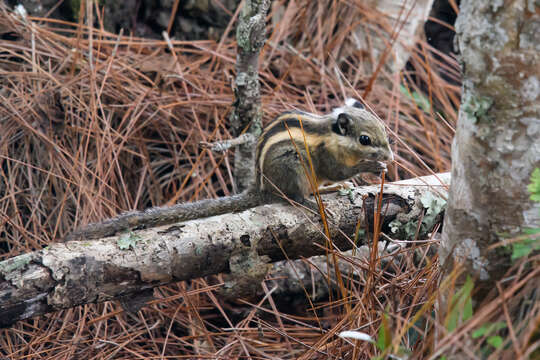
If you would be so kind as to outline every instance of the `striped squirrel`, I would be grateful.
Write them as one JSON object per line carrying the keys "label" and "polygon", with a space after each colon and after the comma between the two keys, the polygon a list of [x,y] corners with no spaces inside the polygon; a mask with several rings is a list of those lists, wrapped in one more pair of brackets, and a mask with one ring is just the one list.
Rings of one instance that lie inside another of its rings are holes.
{"label": "striped squirrel", "polygon": [[[336,109],[331,113],[322,116],[299,111],[289,111],[281,114],[263,130],[256,147],[256,172],[254,185],[241,194],[189,203],[182,203],[167,207],[156,207],[141,211],[128,212],[102,222],[88,225],[71,233],[64,240],[73,240],[94,239],[114,235],[119,232],[131,229],[146,228],[244,210],[263,204],[275,202],[280,198],[279,194],[284,195],[293,200],[305,204],[312,190],[307,174],[311,174],[311,168],[315,176],[316,184],[340,182],[363,172],[379,173],[387,168],[383,161],[393,161],[393,156],[384,125],[359,102],[354,99],[347,99],[345,105]],[[309,159],[307,155],[306,145],[309,150]]]}

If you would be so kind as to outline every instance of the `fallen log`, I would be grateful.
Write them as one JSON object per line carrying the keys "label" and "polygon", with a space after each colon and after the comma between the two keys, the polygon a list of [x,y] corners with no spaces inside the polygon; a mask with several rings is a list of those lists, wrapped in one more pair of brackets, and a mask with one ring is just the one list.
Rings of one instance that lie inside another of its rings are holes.
{"label": "fallen log", "polygon": [[[20,320],[83,304],[107,301],[146,291],[151,288],[176,281],[187,280],[230,271],[229,259],[250,248],[249,253],[275,262],[285,259],[284,250],[289,259],[325,254],[328,242],[319,215],[311,214],[287,204],[271,204],[253,208],[246,211],[131,232],[98,240],[55,243],[41,250],[25,254],[0,262],[0,326],[6,327]],[[384,229],[389,235],[408,234],[407,229],[425,228],[428,232],[436,219],[440,219],[450,177],[448,173],[385,184],[383,192],[382,209]],[[359,229],[372,229],[376,194],[380,191],[380,186],[367,186],[323,196],[323,200],[330,216],[328,222],[332,248],[340,251],[351,249]],[[365,244],[369,238],[368,234],[357,236],[356,247]]]}

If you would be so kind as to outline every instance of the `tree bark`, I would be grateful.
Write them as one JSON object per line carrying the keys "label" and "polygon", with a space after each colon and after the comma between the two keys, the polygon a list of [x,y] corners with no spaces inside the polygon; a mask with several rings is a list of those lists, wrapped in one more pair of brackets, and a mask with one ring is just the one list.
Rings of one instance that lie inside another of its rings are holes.
{"label": "tree bark", "polygon": [[507,2],[484,0],[463,0],[456,27],[464,75],[463,80],[462,101],[452,152],[452,181],[440,252],[441,261],[464,264],[468,272],[477,279],[478,296],[482,297],[486,290],[494,288],[494,282],[500,278],[510,264],[510,254],[507,248],[500,247],[489,251],[489,246],[502,240],[506,237],[522,233],[523,229],[538,224],[539,209],[529,198],[527,187],[532,171],[540,165],[540,35],[540,7],[532,1],[520,0]]}
{"label": "tree bark", "polygon": [[253,172],[254,166],[254,158],[255,142],[262,130],[262,114],[258,73],[259,56],[266,37],[266,17],[270,4],[270,0],[246,0],[240,15],[237,30],[237,55],[235,87],[235,98],[234,108],[230,118],[234,136],[240,136],[244,131],[252,135],[252,141],[240,145],[236,148],[235,157],[235,178],[238,192],[246,189],[255,176]]}
{"label": "tree bark", "polygon": [[[273,262],[284,259],[283,248],[290,259],[324,254],[327,241],[318,215],[306,216],[303,211],[287,204],[273,204],[260,206],[240,213],[223,215],[143,230],[93,241],[75,241],[53,244],[42,250],[22,255],[0,262],[0,326],[8,326],[19,320],[78,305],[115,299],[174,281],[186,280],[229,271],[229,260],[241,250],[251,249],[255,256],[266,256]],[[422,227],[428,232],[433,225],[425,220],[442,218],[443,207],[432,205],[444,203],[445,189],[439,182],[449,183],[449,173],[438,176],[426,177],[385,185],[382,212],[386,229],[410,228],[415,230],[419,227],[413,223],[422,217]],[[329,221],[333,249],[346,250],[351,249],[358,223],[364,230],[372,227],[374,208],[374,197],[379,191],[379,185],[353,189],[343,197],[334,193],[323,198],[327,208],[332,215]],[[358,236],[357,245],[365,244],[367,236]]]}

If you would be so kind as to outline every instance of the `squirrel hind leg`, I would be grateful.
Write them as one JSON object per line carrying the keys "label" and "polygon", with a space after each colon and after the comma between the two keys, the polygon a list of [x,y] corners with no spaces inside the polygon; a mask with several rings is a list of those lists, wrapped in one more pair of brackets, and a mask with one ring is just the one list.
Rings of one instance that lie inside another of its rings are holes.
{"label": "squirrel hind leg", "polygon": [[[266,159],[263,171],[264,190],[274,193],[279,198],[285,196],[295,201],[305,199],[311,192],[311,186],[301,161],[302,156],[298,154],[295,149],[284,149],[273,154]],[[309,168],[307,161],[304,161],[305,166]]]}

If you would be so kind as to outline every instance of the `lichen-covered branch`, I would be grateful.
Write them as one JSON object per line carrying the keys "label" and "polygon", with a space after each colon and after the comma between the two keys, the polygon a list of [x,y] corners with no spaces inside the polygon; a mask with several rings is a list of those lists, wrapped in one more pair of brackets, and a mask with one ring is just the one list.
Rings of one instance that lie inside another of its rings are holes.
{"label": "lichen-covered branch", "polygon": [[[230,271],[229,259],[235,254],[237,263],[239,250],[248,249],[275,262],[284,259],[283,248],[291,259],[325,253],[326,242],[319,215],[306,215],[302,210],[286,204],[272,204],[257,207],[240,213],[228,214],[143,230],[93,241],[75,241],[53,244],[42,250],[22,255],[0,262],[0,326],[8,326],[19,320],[78,305],[116,299],[129,294],[134,294],[159,285],[182,280],[186,280]],[[340,250],[350,249],[353,243],[348,239],[354,236],[358,222],[366,229],[372,223],[374,196],[380,191],[378,186],[355,188],[346,194],[331,194],[323,198],[332,216],[330,220],[330,234],[333,246]],[[384,223],[387,224],[408,213],[423,213],[416,208],[424,203],[415,199],[444,197],[445,191],[438,179],[449,182],[449,174],[442,174],[438,177],[426,177],[403,183],[385,185],[383,200]],[[366,242],[361,235],[358,244]],[[419,221],[418,217],[407,222]]]}
{"label": "lichen-covered branch", "polygon": [[[236,33],[237,41],[237,55],[235,89],[235,98],[234,108],[230,118],[234,136],[239,136],[245,131],[253,135],[252,139],[257,139],[262,130],[262,114],[258,73],[258,58],[266,37],[266,17],[270,4],[270,0],[246,0],[240,15]],[[235,154],[235,179],[239,191],[246,189],[253,178],[255,141],[250,141],[237,147]]]}

